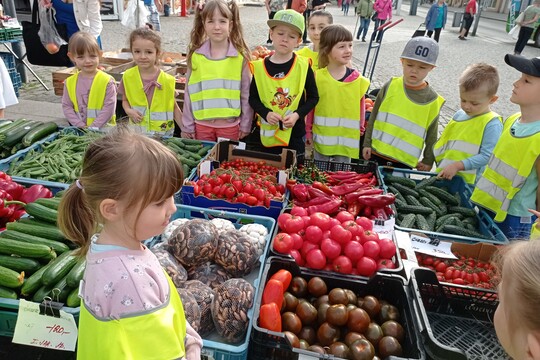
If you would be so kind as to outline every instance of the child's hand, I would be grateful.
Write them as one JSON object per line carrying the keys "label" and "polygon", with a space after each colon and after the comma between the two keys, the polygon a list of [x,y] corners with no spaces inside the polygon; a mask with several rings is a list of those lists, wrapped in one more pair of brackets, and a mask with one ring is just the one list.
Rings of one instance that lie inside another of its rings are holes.
{"label": "child's hand", "polygon": [[418,162],[417,167],[416,165],[417,170],[422,171],[430,171],[432,169],[432,165],[428,165],[421,162]]}
{"label": "child's hand", "polygon": [[128,109],[127,111],[126,109],[126,113],[129,117],[133,121],[137,123],[141,122],[143,118],[143,114],[138,111],[139,110],[132,109]]}
{"label": "child's hand", "polygon": [[296,122],[298,121],[299,117],[298,113],[294,112],[294,113],[287,115],[283,118],[283,125],[287,128],[293,128]]}
{"label": "child's hand", "polygon": [[362,150],[362,156],[365,160],[369,160],[371,157],[372,153],[372,149],[369,147],[364,147]]}
{"label": "child's hand", "polygon": [[278,121],[282,121],[282,116],[277,113],[273,112],[269,112],[266,118],[266,120],[269,124],[274,125],[276,125],[280,122]]}
{"label": "child's hand", "polygon": [[241,139],[245,137],[251,133],[249,132],[247,132],[239,131],[239,138]]}
{"label": "child's hand", "polygon": [[459,161],[453,163],[449,165],[439,172],[438,177],[450,180],[455,176],[457,172],[461,170],[459,165],[460,163]]}
{"label": "child's hand", "polygon": [[190,133],[182,132],[181,134],[181,138],[192,139],[196,138],[195,137],[195,133]]}

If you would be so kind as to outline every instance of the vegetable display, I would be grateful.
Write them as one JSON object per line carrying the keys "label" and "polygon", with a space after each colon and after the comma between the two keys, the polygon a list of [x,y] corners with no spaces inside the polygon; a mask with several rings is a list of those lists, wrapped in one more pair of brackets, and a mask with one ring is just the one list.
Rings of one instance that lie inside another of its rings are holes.
{"label": "vegetable display", "polygon": [[4,159],[9,157],[17,152],[30,146],[36,142],[57,131],[58,127],[56,123],[52,122],[45,122],[23,119],[19,119],[14,121],[6,120],[0,121],[0,159]]}
{"label": "vegetable display", "polygon": [[161,139],[164,145],[166,146],[175,153],[178,159],[182,163],[184,176],[187,179],[191,172],[206,155],[211,149],[213,145],[205,145],[199,140],[171,137],[169,138]]}

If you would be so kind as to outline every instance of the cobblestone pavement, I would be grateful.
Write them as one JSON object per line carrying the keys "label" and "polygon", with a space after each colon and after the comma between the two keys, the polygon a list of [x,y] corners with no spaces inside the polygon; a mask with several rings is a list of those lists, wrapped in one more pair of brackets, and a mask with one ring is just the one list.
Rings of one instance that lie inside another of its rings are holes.
{"label": "cobblestone pavement", "polygon": [[[519,77],[519,73],[504,63],[504,54],[512,52],[514,41],[510,38],[499,38],[480,35],[467,41],[461,41],[457,39],[458,28],[449,27],[441,33],[438,67],[431,72],[426,80],[447,100],[441,114],[440,131],[459,107],[459,94],[457,86],[458,77],[468,64],[483,61],[499,67],[501,79],[499,90],[499,99],[492,108],[505,117],[519,110],[517,106],[509,102],[513,82]],[[418,16],[408,16],[408,7],[403,5],[400,16],[394,15],[394,21],[403,17],[404,21],[385,32],[373,73],[372,88],[380,87],[392,76],[399,76],[401,72],[399,57],[404,46],[414,31],[423,20],[427,9],[422,7],[418,9]],[[171,16],[161,18],[162,25],[163,47],[164,51],[181,52],[186,50],[194,16],[185,18]],[[251,48],[265,43],[267,37],[266,14],[264,7],[246,6],[239,9],[247,43]],[[51,89],[46,92],[28,71],[27,76],[30,82],[24,85],[20,99],[59,104],[61,99],[52,92],[51,74],[56,68],[34,66],[33,68]],[[119,21],[105,21],[102,36],[104,50],[113,50],[127,47],[128,29],[122,26]],[[363,70],[369,43],[354,41],[354,64],[358,69]],[[344,16],[334,4],[327,9],[334,15],[334,23],[340,23],[354,32],[356,16]],[[540,56],[540,50],[529,46],[526,50],[528,56]],[[377,50],[372,49],[370,60]],[[451,25],[450,15],[447,25]]]}

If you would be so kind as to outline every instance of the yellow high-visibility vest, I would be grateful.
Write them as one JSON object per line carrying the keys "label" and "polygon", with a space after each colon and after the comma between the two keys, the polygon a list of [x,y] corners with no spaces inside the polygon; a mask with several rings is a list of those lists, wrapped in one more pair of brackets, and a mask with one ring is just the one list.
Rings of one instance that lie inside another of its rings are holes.
{"label": "yellow high-visibility vest", "polygon": [[424,145],[427,130],[438,115],[445,100],[440,95],[430,103],[420,104],[413,102],[407,97],[402,77],[394,77],[391,81],[387,92],[381,104],[374,124],[372,136],[372,148],[377,153],[412,167],[416,167]]}
{"label": "yellow high-visibility vest", "polygon": [[314,72],[315,71],[319,69],[318,63],[318,59],[319,53],[314,51],[307,46],[296,51],[296,55],[297,54],[310,59],[311,61],[311,66]]}
{"label": "yellow high-visibility vest", "polygon": [[320,99],[314,111],[313,134],[313,144],[316,151],[323,155],[330,156],[344,156],[355,159],[359,158],[360,124],[360,101],[365,94],[370,84],[369,80],[361,76],[351,82],[341,82],[332,77],[327,68],[317,70],[315,77]]}
{"label": "yellow high-visibility vest", "polygon": [[495,213],[494,221],[501,222],[505,220],[511,202],[514,197],[520,190],[533,170],[535,162],[540,155],[540,132],[524,137],[517,137],[511,133],[511,126],[521,117],[521,112],[511,116],[505,121],[503,131],[490,159],[486,168],[478,181],[471,197],[471,201]]}
{"label": "yellow high-visibility vest", "polygon": [[239,55],[218,60],[209,59],[205,56],[200,54],[194,53],[192,57],[192,71],[187,85],[192,106],[193,115],[196,120],[207,120],[219,118],[231,118],[240,116],[241,110],[241,101],[240,103],[242,69],[244,58]]}
{"label": "yellow high-visibility vest", "polygon": [[[456,121],[452,119],[445,128],[441,136],[434,147],[434,152],[436,159],[437,167],[436,172],[440,172],[445,167],[455,162],[464,160],[479,154],[485,128],[490,121],[496,117],[502,122],[502,117],[493,111],[462,121]],[[457,173],[469,184],[474,184],[476,180],[477,169],[470,169],[472,170],[460,171]]]}
{"label": "yellow high-visibility vest", "polygon": [[137,110],[143,114],[143,120],[139,123],[133,125],[141,126],[146,132],[166,132],[172,130],[174,126],[175,92],[175,85],[176,81],[173,76],[161,71],[156,81],[161,85],[161,88],[155,87],[151,103],[149,106],[138,67],[137,65],[123,72],[123,81],[126,97],[131,107]]}
{"label": "yellow high-visibility vest", "polygon": [[180,297],[170,277],[166,274],[169,285],[169,300],[160,307],[151,309],[144,313],[116,320],[102,319],[95,318],[86,307],[83,300],[81,300],[77,353],[77,360],[138,360],[149,360],[178,359],[185,356],[186,319]]}
{"label": "yellow high-visibility vest", "polygon": [[[98,70],[92,82],[89,94],[88,101],[86,124],[90,127],[99,114],[102,110],[104,103],[107,86],[112,78],[113,77],[100,70]],[[66,87],[69,97],[73,104],[75,112],[79,115],[79,110],[76,92],[76,87],[80,71],[78,71],[66,79]],[[116,126],[116,116],[114,113],[110,120],[104,126]]]}
{"label": "yellow high-visibility vest", "polygon": [[[269,76],[265,68],[263,59],[252,61],[250,65],[261,101],[266,107],[279,114],[285,116],[297,110],[301,98],[304,92],[306,78],[309,67],[309,59],[300,56],[296,56],[289,73],[283,78],[273,78]],[[260,134],[261,142],[265,147],[288,146],[293,128],[284,129],[280,129],[279,125],[271,125],[259,116],[258,117],[260,124]]]}

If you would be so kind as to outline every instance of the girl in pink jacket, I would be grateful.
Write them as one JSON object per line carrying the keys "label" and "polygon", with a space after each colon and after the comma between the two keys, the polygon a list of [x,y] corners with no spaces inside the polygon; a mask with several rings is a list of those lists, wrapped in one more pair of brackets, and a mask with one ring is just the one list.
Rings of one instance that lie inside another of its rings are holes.
{"label": "girl in pink jacket", "polygon": [[[376,12],[375,26],[374,31],[371,38],[374,38],[377,32],[377,29],[387,21],[392,19],[392,15],[393,5],[392,0],[376,0],[374,4],[374,9]],[[381,31],[377,36],[376,42],[380,42],[382,35]]]}

